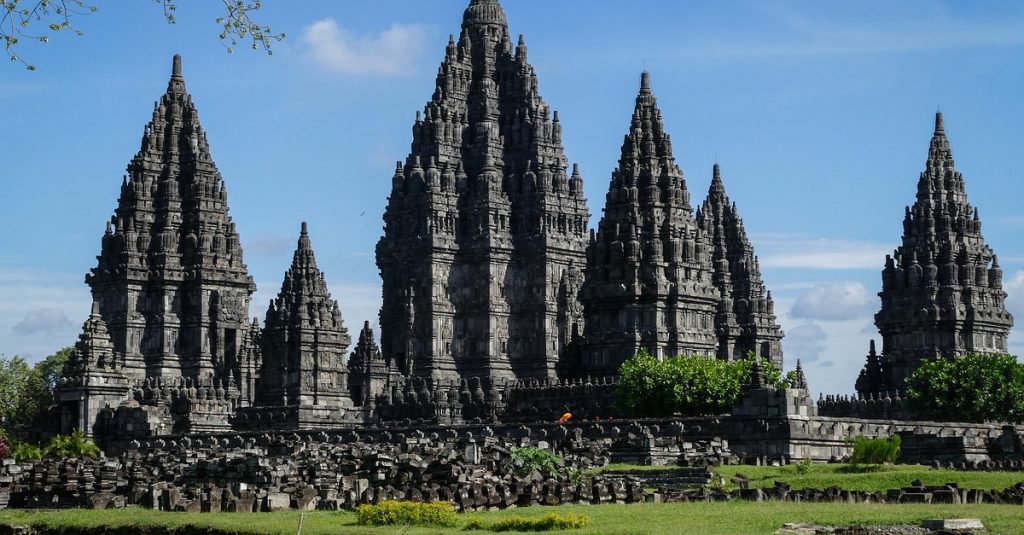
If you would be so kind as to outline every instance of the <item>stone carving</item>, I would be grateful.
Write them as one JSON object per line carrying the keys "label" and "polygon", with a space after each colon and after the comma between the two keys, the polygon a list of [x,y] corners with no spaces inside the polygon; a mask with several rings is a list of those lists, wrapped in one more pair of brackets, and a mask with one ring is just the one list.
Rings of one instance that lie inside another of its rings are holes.
{"label": "stone carving", "polygon": [[434,95],[414,122],[412,151],[397,167],[385,216],[385,233],[377,247],[377,262],[383,281],[383,307],[381,311],[381,351],[411,365],[404,373],[437,381],[461,376],[497,380],[555,377],[572,322],[559,321],[558,282],[563,270],[572,263],[583,265],[588,212],[577,167],[569,174],[563,151],[560,120],[538,94],[536,74],[527,60],[527,48],[521,36],[515,48],[509,37],[505,14],[496,0],[473,0],[465,12],[460,36],[450,38],[438,75]]}
{"label": "stone carving", "polygon": [[[470,0],[458,39],[450,38],[432,97],[413,125],[411,154],[397,166],[376,252],[383,285],[379,347],[367,321],[345,366],[351,339],[316,261],[305,222],[279,294],[270,304],[263,328],[248,316],[254,288],[227,205],[227,189],[215,165],[175,55],[170,82],[144,131],[141,149],[128,166],[117,208],[103,236],[97,264],[87,277],[95,304],[58,387],[61,430],[77,428],[105,440],[229,432],[385,426],[550,421],[567,412],[589,420],[620,416],[614,381],[620,364],[644,346],[659,356],[696,353],[732,360],[752,351],[782,366],[781,331],[752,246],[716,163],[708,196],[695,213],[646,72],[596,232],[587,241],[588,211],[578,167],[567,168],[559,116],[542,100],[523,38],[513,47],[502,8],[496,0]],[[978,213],[968,203],[939,116],[917,202],[906,213],[903,243],[883,270],[882,308],[875,320],[884,338],[881,354],[872,347],[854,399],[831,397],[812,405],[799,361],[795,387],[779,394],[757,377],[739,414],[767,427],[761,416],[777,414],[904,418],[901,382],[922,358],[1004,350],[1012,318],[1006,311],[999,263],[982,238]],[[819,451],[837,452],[843,436]]]}
{"label": "stone carving", "polygon": [[937,112],[925,170],[920,176],[915,204],[906,209],[902,242],[892,255],[887,255],[882,275],[881,308],[874,318],[882,339],[881,355],[877,354],[873,340],[867,360],[855,387],[861,394],[894,392],[902,389],[906,378],[926,359],[949,358],[969,352],[985,354],[1005,353],[1013,319],[1005,306],[1006,293],[1002,289],[1003,274],[996,255],[984,241],[978,209],[968,203],[963,176],[956,170],[942,114]]}
{"label": "stone carving", "polygon": [[256,405],[262,407],[291,407],[297,409],[298,427],[305,428],[334,425],[352,418],[347,412],[352,406],[347,379],[349,373],[344,361],[351,339],[343,323],[338,303],[331,296],[323,273],[318,268],[306,225],[303,221],[291,268],[287,271],[278,297],[270,302],[261,339],[262,367],[256,393]]}
{"label": "stone carving", "polygon": [[582,295],[586,318],[583,358],[585,373],[614,375],[623,362],[645,347],[658,357],[686,354],[716,355],[725,359],[737,359],[751,350],[782,366],[781,331],[775,321],[773,305],[761,281],[757,261],[734,206],[730,205],[716,164],[708,198],[694,220],[684,177],[672,154],[671,137],[667,134],[647,73],[641,75],[641,87],[617,168],[613,172],[604,214],[588,248],[588,263]]}

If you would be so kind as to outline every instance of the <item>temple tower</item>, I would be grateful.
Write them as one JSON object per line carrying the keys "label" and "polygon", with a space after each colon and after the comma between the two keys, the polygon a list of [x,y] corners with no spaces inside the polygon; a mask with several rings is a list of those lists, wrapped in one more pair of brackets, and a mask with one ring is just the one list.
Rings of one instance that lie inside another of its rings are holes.
{"label": "temple tower", "polygon": [[710,260],[713,270],[712,280],[720,295],[715,321],[715,329],[718,339],[717,357],[736,361],[751,352],[768,359],[780,370],[783,363],[781,341],[783,333],[776,320],[771,292],[767,291],[761,278],[758,259],[746,234],[742,218],[726,193],[717,162],[713,168],[713,176],[707,199],[697,211],[696,219],[698,226],[711,241]]}
{"label": "temple tower", "polygon": [[352,405],[347,381],[348,371],[345,362],[351,339],[342,319],[337,301],[331,297],[323,272],[319,270],[308,234],[307,224],[303,222],[291,268],[286,272],[280,293],[269,305],[261,341],[263,359],[256,398],[257,406],[289,407],[297,410],[298,426],[304,428],[315,427],[343,420]]}
{"label": "temple tower", "polygon": [[715,316],[720,297],[712,279],[710,241],[695,221],[683,174],[673,156],[670,136],[666,133],[660,111],[651,89],[649,75],[643,72],[629,131],[625,137],[618,166],[613,172],[603,216],[587,250],[588,259],[582,291],[586,317],[585,333],[586,347],[582,355],[585,373],[614,375],[622,363],[644,346],[659,357],[683,354],[716,355],[718,339],[715,332]]}
{"label": "temple tower", "polygon": [[[238,359],[249,330],[248,305],[255,286],[247,271],[235,225],[228,214],[227,188],[211,157],[208,143],[182,75],[181,58],[175,55],[167,90],[155,105],[150,122],[145,126],[140,150],[127,166],[116,211],[107,225],[97,265],[86,278],[111,342],[115,366],[136,385],[148,380],[150,384],[226,391],[224,399],[238,399],[237,383],[247,380]],[[188,415],[177,416],[177,429],[191,429]],[[205,426],[227,425],[225,413],[219,423],[207,418]]]}
{"label": "temple tower", "polygon": [[559,118],[539,96],[536,73],[527,60],[527,48],[521,36],[513,48],[504,11],[496,0],[473,0],[465,11],[458,41],[451,35],[437,76],[434,94],[414,123],[411,153],[397,166],[385,215],[385,233],[377,245],[377,262],[383,281],[383,305],[380,315],[382,352],[404,373],[442,383],[468,376],[496,380],[554,377],[573,329],[582,329],[582,313],[577,295],[589,217],[577,168],[570,175],[563,151]]}
{"label": "temple tower", "polygon": [[916,202],[905,210],[902,243],[886,260],[882,274],[881,309],[874,318],[882,339],[881,356],[875,353],[873,343],[868,363],[857,382],[858,391],[866,393],[902,389],[905,380],[923,360],[954,357],[969,352],[985,354],[1005,353],[1013,319],[1005,306],[1006,293],[1002,289],[1002,272],[995,254],[984,241],[978,210],[968,203],[963,175],[956,170],[942,115],[937,113],[925,169],[919,177]]}

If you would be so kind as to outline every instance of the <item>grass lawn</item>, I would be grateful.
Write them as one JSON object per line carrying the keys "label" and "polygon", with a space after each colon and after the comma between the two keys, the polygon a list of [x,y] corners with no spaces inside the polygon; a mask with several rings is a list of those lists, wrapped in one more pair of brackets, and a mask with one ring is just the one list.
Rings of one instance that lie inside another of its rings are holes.
{"label": "grass lawn", "polygon": [[990,472],[935,469],[921,465],[864,465],[858,466],[842,464],[813,464],[806,474],[798,474],[798,465],[789,465],[780,467],[731,465],[718,467],[713,470],[725,478],[727,488],[736,488],[728,481],[739,472],[751,478],[751,488],[773,487],[776,481],[786,482],[795,489],[808,487],[822,489],[835,485],[847,490],[881,491],[908,486],[913,480],[918,479],[926,485],[941,485],[954,482],[962,488],[987,489],[1001,490],[1024,481],[1024,472],[994,471]]}
{"label": "grass lawn", "polygon": [[[771,534],[786,522],[810,522],[833,525],[848,525],[854,523],[918,523],[927,518],[980,517],[988,528],[987,533],[1005,534],[1024,533],[1024,506],[998,505],[926,505],[826,504],[727,502],[721,503],[644,504],[591,506],[541,507],[472,514],[488,522],[514,515],[541,516],[551,511],[583,513],[590,517],[587,528],[563,532],[567,534],[607,535],[622,534]],[[297,532],[299,512],[243,514],[236,513],[196,514],[157,512],[136,508],[109,511],[77,510],[36,512],[20,511],[0,511],[0,524],[43,524],[55,527],[135,527],[149,526],[216,528],[241,534],[260,533],[291,535]],[[347,512],[306,512],[302,535],[329,534],[388,534],[401,533],[410,535],[484,533],[490,532],[466,531],[461,528],[366,528],[355,525],[355,516]]]}
{"label": "grass lawn", "polygon": [[[954,482],[962,488],[1001,490],[1024,481],[1024,472],[993,471],[989,472],[936,469],[921,465],[877,465],[811,464],[806,474],[799,474],[797,465],[769,466],[732,465],[716,467],[712,470],[726,480],[725,486],[729,491],[738,487],[729,480],[740,472],[750,478],[752,488],[770,488],[778,481],[787,483],[796,489],[808,487],[822,489],[831,486],[837,486],[847,490],[882,491],[909,486],[912,481],[919,479],[926,485],[941,485]],[[611,464],[590,473],[632,471],[673,471],[675,467]]]}

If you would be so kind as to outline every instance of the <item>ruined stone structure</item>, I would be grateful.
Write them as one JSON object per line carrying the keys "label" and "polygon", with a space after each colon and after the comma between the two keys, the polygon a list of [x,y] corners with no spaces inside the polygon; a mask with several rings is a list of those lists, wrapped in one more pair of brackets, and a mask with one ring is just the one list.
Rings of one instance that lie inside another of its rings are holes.
{"label": "ruined stone structure", "polygon": [[[733,360],[752,352],[782,367],[781,331],[752,246],[716,163],[707,198],[695,212],[646,72],[616,168],[613,172],[602,218],[587,242],[589,216],[579,171],[564,158],[559,119],[540,98],[524,42],[511,46],[504,12],[495,0],[470,0],[458,40],[450,38],[434,94],[414,124],[412,150],[395,174],[376,253],[383,286],[380,347],[366,321],[346,365],[351,338],[335,301],[317,264],[305,222],[278,297],[271,302],[263,326],[250,317],[249,300],[256,288],[243,261],[239,235],[228,214],[227,193],[183,80],[180,57],[174,57],[170,82],[145,129],[141,149],[130,164],[95,267],[87,277],[95,303],[58,387],[61,430],[80,428],[107,444],[154,437],[243,432],[367,429],[380,425],[418,426],[550,422],[567,412],[590,421],[623,416],[615,397],[618,366],[644,346],[659,356],[698,354]],[[757,374],[731,423],[702,422],[741,446],[753,429],[762,434],[744,451],[823,459],[844,451],[843,440],[872,418],[867,435],[891,435],[897,427],[878,420],[909,420],[898,389],[919,360],[969,351],[1004,352],[1012,319],[1005,309],[999,264],[981,236],[977,211],[967,204],[962,177],[955,171],[940,114],[916,204],[908,209],[903,242],[883,271],[882,311],[875,317],[884,340],[881,355],[873,349],[858,384],[859,399],[828,397],[812,405],[799,363],[796,388],[774,391]]]}
{"label": "ruined stone structure", "polygon": [[563,151],[559,118],[539,96],[536,73],[527,60],[527,48],[521,36],[513,48],[504,12],[496,0],[473,0],[465,12],[459,39],[450,39],[438,73],[435,92],[413,126],[412,152],[397,167],[385,215],[385,232],[376,249],[383,285],[383,306],[380,315],[382,353],[394,359],[403,373],[436,382],[454,377],[479,377],[486,382],[524,378],[555,378],[564,349],[582,329],[582,311],[578,298],[589,216],[577,167],[570,172]]}
{"label": "ruined stone structure", "polygon": [[718,359],[737,360],[752,352],[768,359],[781,369],[783,364],[781,341],[783,333],[777,322],[771,292],[766,289],[761,278],[759,262],[747,235],[735,203],[730,201],[723,184],[719,164],[715,163],[708,196],[696,215],[697,225],[711,242],[710,259],[714,269],[712,280],[719,293],[720,299],[715,319],[715,331],[718,337]]}
{"label": "ruined stone structure", "polygon": [[876,393],[902,389],[905,380],[923,360],[954,357],[969,352],[984,354],[1005,353],[1013,319],[1005,306],[1006,293],[1002,289],[1003,274],[995,254],[984,241],[978,210],[968,203],[963,176],[956,169],[942,114],[937,112],[925,170],[919,178],[916,202],[906,210],[902,243],[891,255],[887,255],[882,273],[881,309],[874,318],[882,339],[882,350],[879,356],[872,341],[866,365],[857,381],[857,390],[862,393]]}
{"label": "ruined stone structure", "polygon": [[603,217],[591,239],[583,291],[586,325],[582,370],[594,374],[615,374],[621,364],[643,347],[660,357],[687,354],[713,355],[726,359],[737,359],[752,351],[782,366],[781,331],[775,321],[772,302],[761,281],[757,261],[734,206],[730,205],[716,164],[709,196],[695,219],[684,177],[673,156],[671,138],[667,133],[650,84],[649,74],[644,72],[629,131],[625,137],[618,166],[613,172]]}
{"label": "ruined stone structure", "polygon": [[[255,287],[244,262],[238,235],[228,213],[226,186],[211,157],[206,135],[199,123],[197,111],[184,85],[180,57],[175,56],[167,91],[156,104],[150,123],[145,126],[140,152],[129,163],[116,210],[107,227],[97,265],[86,278],[107,331],[87,325],[88,346],[112,345],[110,366],[124,374],[133,384],[133,395],[159,409],[161,426],[183,432],[226,427],[229,414],[241,400],[238,385],[251,379],[243,373],[252,370],[239,361],[248,329],[248,304]],[[81,422],[94,408],[82,403],[81,388],[67,384],[60,393],[66,422]],[[172,387],[178,392],[171,398],[155,398],[142,392],[143,385],[151,390]],[[107,362],[85,365],[101,368]]]}
{"label": "ruined stone structure", "polygon": [[278,297],[270,303],[261,337],[262,363],[256,398],[257,405],[290,407],[296,409],[299,428],[310,428],[336,425],[352,418],[348,412],[353,408],[347,383],[348,375],[345,359],[351,339],[343,323],[338,302],[331,297],[324,275],[318,268],[305,221],[303,224],[291,268],[287,271]]}

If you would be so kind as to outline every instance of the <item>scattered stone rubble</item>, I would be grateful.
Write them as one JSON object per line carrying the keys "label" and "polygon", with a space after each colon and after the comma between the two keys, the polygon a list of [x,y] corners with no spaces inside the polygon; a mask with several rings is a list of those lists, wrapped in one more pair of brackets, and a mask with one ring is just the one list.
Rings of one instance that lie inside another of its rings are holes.
{"label": "scattered stone rubble", "polygon": [[[769,489],[755,489],[740,481],[740,489],[727,492],[711,478],[710,465],[735,461],[724,441],[670,441],[645,427],[614,433],[586,435],[581,427],[558,426],[551,431],[523,427],[498,435],[487,426],[472,432],[443,427],[433,432],[351,431],[237,435],[134,442],[120,455],[95,459],[50,459],[22,464],[6,458],[0,468],[0,508],[115,508],[136,505],[167,511],[208,512],[243,512],[350,508],[387,499],[452,502],[460,511],[494,510],[517,506],[689,501],[768,500],[844,503],[1024,503],[1024,482],[1001,491],[963,489],[953,484],[928,487],[917,481],[905,488],[873,493],[840,489],[793,489],[781,482]],[[550,448],[564,459],[556,474],[523,473],[510,456],[514,449],[525,446]],[[648,474],[631,471],[591,475],[590,471],[619,458],[662,465],[671,458],[684,467],[672,471]]]}

